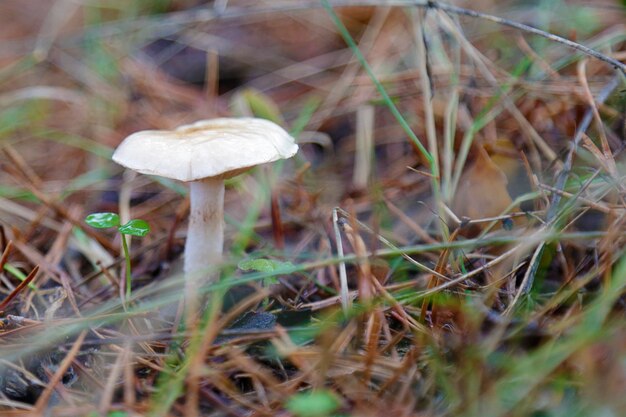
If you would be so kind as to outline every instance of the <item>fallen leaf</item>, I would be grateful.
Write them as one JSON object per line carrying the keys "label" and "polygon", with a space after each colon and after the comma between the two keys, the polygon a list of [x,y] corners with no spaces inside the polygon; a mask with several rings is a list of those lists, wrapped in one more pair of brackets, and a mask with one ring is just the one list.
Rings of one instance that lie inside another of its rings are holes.
{"label": "fallen leaf", "polygon": [[507,189],[508,180],[505,174],[492,160],[481,145],[476,153],[477,157],[461,176],[457,190],[452,203],[452,209],[459,218],[467,217],[473,220],[501,215],[512,204],[512,200]]}

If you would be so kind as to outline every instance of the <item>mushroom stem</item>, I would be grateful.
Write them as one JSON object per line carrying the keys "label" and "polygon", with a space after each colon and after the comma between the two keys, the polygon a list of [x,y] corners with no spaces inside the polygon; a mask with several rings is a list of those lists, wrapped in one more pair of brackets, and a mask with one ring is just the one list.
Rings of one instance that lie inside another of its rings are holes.
{"label": "mushroom stem", "polygon": [[201,285],[216,281],[218,274],[208,270],[221,261],[223,249],[224,231],[224,182],[221,177],[197,180],[190,183],[190,212],[188,230],[184,256],[184,271],[186,276],[185,297],[188,302],[199,298],[197,290]]}

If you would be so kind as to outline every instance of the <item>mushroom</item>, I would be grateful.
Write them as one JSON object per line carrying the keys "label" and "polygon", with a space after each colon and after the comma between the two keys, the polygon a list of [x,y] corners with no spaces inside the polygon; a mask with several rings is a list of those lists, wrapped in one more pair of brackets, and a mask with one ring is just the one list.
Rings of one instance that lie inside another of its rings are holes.
{"label": "mushroom", "polygon": [[291,157],[299,150],[293,139],[282,127],[265,119],[251,118],[217,118],[180,126],[174,130],[150,130],[133,133],[122,142],[113,154],[113,160],[122,166],[144,174],[155,175],[190,183],[190,211],[187,238],[184,254],[185,290],[185,300],[192,302],[197,296],[198,285],[209,283],[216,279],[216,274],[209,274],[208,270],[221,260],[223,248],[224,218],[223,214],[224,196],[224,180],[240,174],[257,165]]}

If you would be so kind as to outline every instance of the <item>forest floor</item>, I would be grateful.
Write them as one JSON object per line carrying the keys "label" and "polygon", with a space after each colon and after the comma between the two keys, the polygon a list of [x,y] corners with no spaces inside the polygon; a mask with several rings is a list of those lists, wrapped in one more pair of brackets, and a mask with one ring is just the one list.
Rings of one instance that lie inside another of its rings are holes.
{"label": "forest floor", "polygon": [[[2,0],[0,7],[0,416],[483,416],[626,416],[626,76],[625,2],[569,0],[441,2],[346,0],[218,0],[206,3],[183,0],[72,1]],[[185,309],[183,259],[189,203],[187,184],[125,170],[110,159],[122,139],[139,130],[171,130],[186,123],[218,117],[260,117],[281,125],[297,140],[299,152],[288,160],[261,166],[226,181],[224,256],[210,273],[220,279],[200,289],[205,306]],[[115,228],[93,228],[84,220],[92,213],[115,213],[122,224],[141,218],[141,229],[125,237]]]}

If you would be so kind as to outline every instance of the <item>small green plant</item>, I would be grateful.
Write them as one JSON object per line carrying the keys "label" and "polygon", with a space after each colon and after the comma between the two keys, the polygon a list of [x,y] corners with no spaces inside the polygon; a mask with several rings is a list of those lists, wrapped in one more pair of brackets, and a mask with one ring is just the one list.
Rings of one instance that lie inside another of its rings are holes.
{"label": "small green plant", "polygon": [[326,389],[321,389],[307,392],[303,392],[295,394],[288,399],[286,405],[287,410],[299,417],[323,417],[331,415],[340,405],[340,400],[334,392]]}
{"label": "small green plant", "polygon": [[[270,259],[259,258],[257,259],[251,259],[240,261],[237,267],[243,271],[252,271],[264,273],[272,273],[277,270],[289,268],[293,268],[294,265],[290,262],[283,262]],[[267,286],[278,283],[278,278],[274,276],[270,276],[264,279],[264,285]]]}
{"label": "small green plant", "polygon": [[125,260],[126,274],[126,294],[125,298],[129,300],[131,293],[131,264],[128,244],[125,235],[141,237],[146,236],[150,230],[150,226],[146,221],[139,219],[133,219],[121,226],[119,215],[115,213],[105,212],[101,213],[94,213],[90,214],[85,218],[85,222],[92,227],[97,228],[117,228],[118,232],[122,235],[122,244]]}

